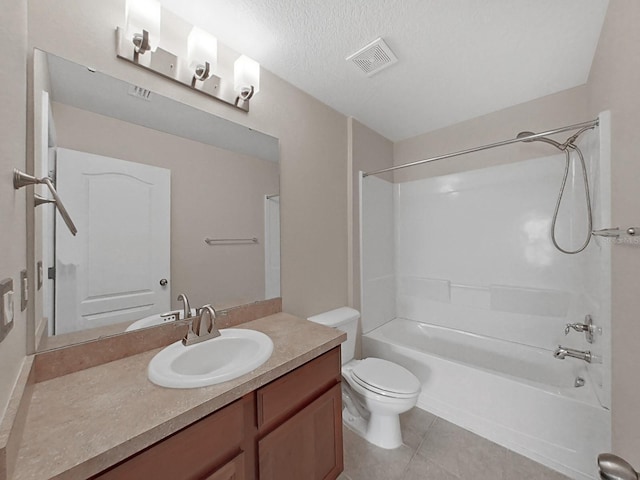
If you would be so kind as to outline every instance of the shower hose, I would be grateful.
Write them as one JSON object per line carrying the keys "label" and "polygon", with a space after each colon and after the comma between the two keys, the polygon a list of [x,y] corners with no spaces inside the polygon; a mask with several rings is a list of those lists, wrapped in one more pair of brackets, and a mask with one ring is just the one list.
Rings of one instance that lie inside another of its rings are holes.
{"label": "shower hose", "polygon": [[[553,244],[560,252],[567,254],[576,254],[582,252],[589,245],[591,238],[592,226],[592,213],[588,177],[584,157],[580,149],[574,143],[569,143],[564,150],[566,161],[564,175],[554,211],[551,228],[551,236]],[[576,250],[566,250],[559,245],[556,238],[556,227],[557,219],[564,193],[568,177],[571,160],[571,151],[575,151],[579,157],[584,183],[587,211],[587,232],[585,240],[581,247]]]}

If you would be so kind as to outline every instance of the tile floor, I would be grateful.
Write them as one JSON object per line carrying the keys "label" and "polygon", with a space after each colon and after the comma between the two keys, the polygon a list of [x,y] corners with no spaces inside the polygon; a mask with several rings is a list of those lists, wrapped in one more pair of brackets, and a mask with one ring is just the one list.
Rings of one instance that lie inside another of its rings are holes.
{"label": "tile floor", "polygon": [[537,463],[420,409],[415,408],[401,416],[404,445],[394,450],[384,450],[370,444],[347,428],[343,427],[344,434],[345,468],[338,480],[540,480],[568,480],[568,478]]}

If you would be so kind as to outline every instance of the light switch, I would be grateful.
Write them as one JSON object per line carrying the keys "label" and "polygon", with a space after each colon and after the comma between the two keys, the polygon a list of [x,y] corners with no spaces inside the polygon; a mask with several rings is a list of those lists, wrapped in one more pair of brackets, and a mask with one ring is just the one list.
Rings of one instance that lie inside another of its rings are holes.
{"label": "light switch", "polygon": [[37,288],[39,291],[42,287],[43,283],[44,272],[43,271],[43,264],[42,260],[37,262]]}
{"label": "light switch", "polygon": [[14,314],[14,298],[13,281],[10,277],[0,282],[0,341],[4,338],[13,326]]}
{"label": "light switch", "polygon": [[4,327],[11,323],[14,319],[14,302],[13,298],[15,293],[11,290],[3,294],[2,303],[3,304],[2,311],[2,323]]}
{"label": "light switch", "polygon": [[27,308],[27,304],[29,296],[29,290],[27,273],[26,269],[20,272],[21,296],[21,311],[23,311]]}

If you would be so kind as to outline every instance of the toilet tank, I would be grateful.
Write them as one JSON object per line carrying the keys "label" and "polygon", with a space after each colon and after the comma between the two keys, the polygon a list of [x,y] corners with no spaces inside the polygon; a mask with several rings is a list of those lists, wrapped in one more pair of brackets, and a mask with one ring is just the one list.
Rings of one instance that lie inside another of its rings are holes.
{"label": "toilet tank", "polygon": [[344,332],[347,334],[347,340],[341,344],[341,349],[342,365],[353,359],[355,354],[355,343],[357,331],[357,323],[360,313],[355,309],[347,307],[342,307],[337,309],[332,310],[309,317],[308,320],[317,323],[332,327]]}

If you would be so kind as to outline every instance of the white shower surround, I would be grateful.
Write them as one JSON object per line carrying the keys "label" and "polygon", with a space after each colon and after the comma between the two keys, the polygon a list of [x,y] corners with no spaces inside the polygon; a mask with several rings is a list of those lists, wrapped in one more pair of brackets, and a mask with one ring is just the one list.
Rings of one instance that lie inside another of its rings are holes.
{"label": "white shower surround", "polygon": [[[559,370],[577,362],[586,368],[587,380],[607,418],[610,405],[610,339],[611,307],[610,240],[594,237],[586,251],[576,255],[564,255],[553,248],[549,233],[551,219],[564,169],[564,155],[549,147],[549,156],[510,164],[398,184],[371,177],[362,180],[362,327],[365,334],[398,317],[505,341],[545,351]],[[594,229],[610,227],[609,113],[600,114],[600,129],[583,134],[579,142],[588,165],[594,213]],[[581,246],[586,230],[584,192],[578,163],[574,161],[558,221],[558,242],[567,249]],[[564,324],[583,321],[586,314],[591,314],[601,332],[591,346],[577,331],[564,336]],[[554,360],[551,354],[558,344],[592,352],[599,363],[588,365],[576,359]],[[483,435],[514,449],[502,436],[493,435],[489,428]],[[477,416],[478,426],[466,421],[461,425],[477,432],[483,420]],[[558,458],[545,462],[556,469],[565,460]],[[530,457],[543,461],[532,442]],[[565,415],[557,415],[570,419],[571,400],[568,396]],[[428,382],[423,385],[424,395],[433,395]],[[509,155],[507,147],[495,150],[496,155]],[[370,354],[366,339],[363,345],[365,356]],[[607,444],[610,434],[608,427],[603,434]],[[570,432],[574,427],[569,419],[565,427]],[[514,433],[529,435],[513,427]],[[478,377],[486,375],[477,369]],[[544,148],[543,143],[531,148]]]}

